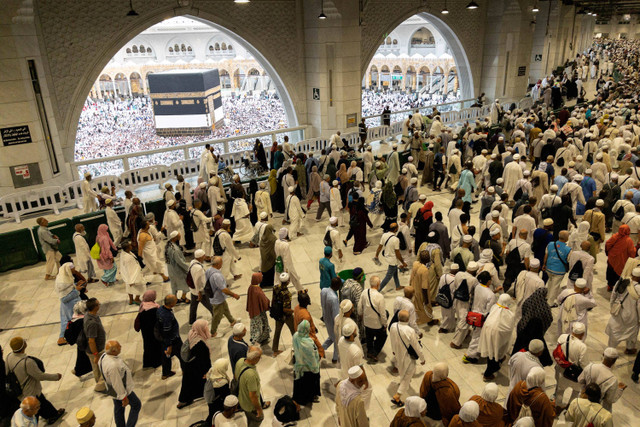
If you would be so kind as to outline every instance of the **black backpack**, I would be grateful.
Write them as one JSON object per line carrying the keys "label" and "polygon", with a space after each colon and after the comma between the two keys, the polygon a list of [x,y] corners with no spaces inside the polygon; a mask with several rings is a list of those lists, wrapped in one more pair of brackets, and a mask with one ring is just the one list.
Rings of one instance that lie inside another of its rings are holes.
{"label": "black backpack", "polygon": [[332,247],[333,242],[332,241],[330,234],[331,230],[327,230],[323,239],[323,244],[326,246]]}
{"label": "black backpack", "polygon": [[460,252],[458,252],[454,257],[453,262],[459,265],[459,271],[465,272],[466,270],[466,265],[465,265],[462,257]]}
{"label": "black backpack", "polygon": [[403,233],[399,232],[397,236],[399,240],[399,249],[402,250],[406,250],[407,248],[407,243]]}
{"label": "black backpack", "polygon": [[467,279],[463,279],[463,280],[457,288],[454,293],[453,298],[458,300],[462,302],[469,302],[470,300],[470,296],[469,289],[467,281]]}
{"label": "black backpack", "polygon": [[22,386],[14,372],[17,366],[20,362],[25,361],[26,365],[26,357],[17,362],[13,369],[9,369],[6,375],[6,392],[11,396],[17,399],[22,393]]}
{"label": "black backpack", "polygon": [[521,199],[523,194],[522,186],[516,190],[516,191],[513,196],[513,200],[517,201]]}
{"label": "black backpack", "polygon": [[199,228],[194,219],[194,214],[193,216],[194,210],[192,210],[190,214],[190,220],[191,218],[190,224],[190,228],[193,233],[197,233]]}
{"label": "black backpack", "polygon": [[278,399],[274,407],[274,415],[276,419],[285,425],[289,425],[288,423],[294,422],[300,420],[300,414],[297,408],[296,404],[290,396],[286,395]]}
{"label": "black backpack", "polygon": [[439,291],[436,297],[436,302],[442,307],[446,309],[453,307],[453,299],[451,293],[450,284],[445,282],[445,283]]}
{"label": "black backpack", "polygon": [[282,299],[280,296],[280,292],[274,294],[271,302],[270,313],[270,317],[278,321],[282,321],[284,317],[284,308]]}
{"label": "black backpack", "polygon": [[623,218],[625,214],[624,206],[621,205],[616,211],[615,214],[615,219],[619,221],[621,221]]}
{"label": "black backpack", "polygon": [[481,234],[479,243],[480,247],[485,247],[486,242],[490,240],[491,239],[490,232],[490,227],[488,227],[484,229]]}
{"label": "black backpack", "polygon": [[221,245],[219,236],[220,234],[221,233],[217,232],[214,237],[213,244],[213,250],[215,255],[218,256],[222,256],[225,251],[225,249],[223,249]]}
{"label": "black backpack", "polygon": [[520,255],[519,249],[517,246],[510,252],[505,259],[505,263],[507,266],[506,270],[504,274],[503,289],[508,290],[515,281],[520,272],[524,270],[525,267],[521,260]]}
{"label": "black backpack", "polygon": [[571,269],[568,276],[569,280],[575,281],[578,279],[583,277],[584,267],[583,269],[582,261],[578,260]]}

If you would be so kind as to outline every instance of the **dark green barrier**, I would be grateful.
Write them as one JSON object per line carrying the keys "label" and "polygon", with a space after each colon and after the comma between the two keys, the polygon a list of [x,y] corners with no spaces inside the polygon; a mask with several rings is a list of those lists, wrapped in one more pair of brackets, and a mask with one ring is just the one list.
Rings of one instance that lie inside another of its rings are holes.
{"label": "dark green barrier", "polygon": [[[72,240],[75,224],[72,219],[64,219],[61,220],[49,222],[48,227],[51,232],[58,237],[60,241],[59,248],[60,253],[63,255],[73,254],[75,251],[74,245]],[[39,255],[40,260],[44,261],[46,258],[44,253],[42,250],[38,236],[38,231],[39,225],[32,228],[33,235],[36,245],[36,249]]]}
{"label": "dark green barrier", "polygon": [[86,235],[85,237],[88,243],[90,248],[94,245],[97,234],[98,227],[102,224],[106,224],[106,217],[103,210],[98,212],[90,213],[77,216],[73,217],[72,220],[75,226],[76,224],[80,224],[84,225],[85,229]]}
{"label": "dark green barrier", "polygon": [[150,201],[144,203],[145,214],[152,213],[155,215],[155,220],[157,223],[157,227],[159,231],[163,222],[164,214],[166,210],[166,205],[164,199]]}
{"label": "dark green barrier", "polygon": [[31,231],[28,228],[0,234],[0,272],[11,270],[38,263],[40,260],[39,254],[34,244]]}

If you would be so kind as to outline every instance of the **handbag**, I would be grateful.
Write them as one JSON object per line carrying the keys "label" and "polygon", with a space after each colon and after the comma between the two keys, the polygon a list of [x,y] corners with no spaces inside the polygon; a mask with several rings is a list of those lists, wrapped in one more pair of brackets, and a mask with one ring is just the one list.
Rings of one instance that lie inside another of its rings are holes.
{"label": "handbag", "polygon": [[[578,382],[578,378],[581,374],[583,370],[580,366],[572,363],[570,366],[566,367],[563,373],[563,377],[569,380],[574,382]],[[569,361],[569,356],[570,334],[567,338],[567,349],[566,360]]]}
{"label": "handbag", "polygon": [[100,245],[96,242],[93,246],[90,251],[90,257],[95,260],[100,259]]}
{"label": "handbag", "polygon": [[475,312],[469,311],[467,314],[466,319],[466,323],[469,325],[476,327],[482,327],[485,319],[483,314]]}

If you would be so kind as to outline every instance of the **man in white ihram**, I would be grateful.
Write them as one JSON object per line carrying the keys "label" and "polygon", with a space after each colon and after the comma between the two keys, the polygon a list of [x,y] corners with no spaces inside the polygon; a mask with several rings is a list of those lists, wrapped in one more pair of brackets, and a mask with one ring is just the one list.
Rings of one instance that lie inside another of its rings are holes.
{"label": "man in white ihram", "polygon": [[81,187],[83,204],[83,212],[86,213],[97,211],[98,207],[97,200],[98,193],[92,189],[91,184],[92,176],[90,172],[86,172],[84,176],[85,178],[82,183]]}
{"label": "man in white ihram", "polygon": [[105,214],[108,226],[111,233],[113,237],[114,244],[119,247],[123,236],[122,223],[118,215],[113,208],[113,200],[109,198],[105,202],[106,207],[105,210]]}
{"label": "man in white ihram", "polygon": [[[557,344],[560,345],[562,352],[568,362],[578,366],[583,369],[588,365],[587,353],[587,347],[582,340],[586,329],[583,324],[576,322],[573,326],[573,330],[571,334],[563,334],[558,337]],[[571,396],[572,397],[563,403],[567,404],[579,395],[580,389],[579,384],[564,377],[564,371],[566,370],[556,363],[555,368],[556,387],[555,392],[555,401],[560,403],[563,399],[563,395],[566,389],[570,387],[573,389]]]}
{"label": "man in white ihram", "polygon": [[[212,242],[215,242],[216,235],[223,253],[214,253],[214,255],[222,257],[222,273],[226,281],[230,282],[232,278],[235,280],[241,279],[242,275],[237,273],[236,261],[241,260],[240,254],[235,247],[229,232],[231,225],[230,219],[224,219],[222,223],[222,228],[217,231],[212,238]],[[215,250],[215,244],[214,246],[214,252]]]}
{"label": "man in white ihram", "polygon": [[583,385],[596,382],[600,387],[602,398],[602,406],[607,410],[612,412],[612,404],[619,400],[623,392],[627,388],[626,384],[619,382],[612,370],[612,368],[619,356],[616,349],[609,347],[604,350],[602,363],[592,363],[587,366],[579,377],[578,382]]}
{"label": "man in white ihram", "polygon": [[394,395],[392,401],[397,404],[402,403],[402,396],[408,396],[411,380],[416,369],[416,360],[411,357],[409,349],[412,348],[416,352],[421,364],[425,365],[425,360],[420,343],[418,341],[418,335],[414,329],[409,324],[409,312],[406,310],[400,310],[398,314],[398,322],[392,325],[389,331],[392,350],[394,354],[392,362],[400,377],[398,389]]}
{"label": "man in white ihram", "polygon": [[295,194],[295,187],[291,185],[288,189],[289,191],[289,195],[286,200],[285,212],[286,218],[290,223],[289,234],[290,238],[302,236],[303,235],[300,231],[302,220],[305,216],[304,212],[301,207],[299,198]]}

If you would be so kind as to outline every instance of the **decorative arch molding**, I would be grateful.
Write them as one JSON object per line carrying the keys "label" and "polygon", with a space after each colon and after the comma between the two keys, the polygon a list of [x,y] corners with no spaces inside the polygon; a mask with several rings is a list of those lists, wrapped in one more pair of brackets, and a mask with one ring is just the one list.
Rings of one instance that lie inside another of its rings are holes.
{"label": "decorative arch molding", "polygon": [[[481,26],[484,21],[475,15],[476,22],[470,21],[468,26],[466,20],[471,14],[464,15],[464,19],[458,19],[458,14],[450,14],[444,19],[426,11],[428,7],[421,7],[417,9],[406,1],[404,7],[396,7],[397,15],[389,17],[389,10],[382,1],[375,0],[369,2],[364,12],[366,25],[361,44],[363,54],[361,58],[361,68],[363,76],[380,45],[380,38],[382,34],[391,34],[395,28],[412,16],[419,15],[430,22],[433,27],[438,31],[449,45],[455,62],[460,83],[461,97],[466,98],[474,98],[474,78],[469,57],[473,55],[478,62],[478,74],[482,56],[482,31]],[[467,40],[463,43],[455,28],[468,38],[474,31],[475,26],[479,26],[475,36],[476,40]],[[438,10],[439,5],[431,4],[429,10]]]}
{"label": "decorative arch molding", "polygon": [[[294,15],[296,11],[287,3],[276,5],[264,3],[254,9],[254,17],[247,17],[246,13],[240,13],[233,3],[216,6],[216,11],[189,7],[176,8],[175,3],[167,0],[158,0],[136,9],[141,14],[133,19],[125,17],[117,2],[101,2],[85,16],[69,25],[61,25],[56,18],[65,13],[73,17],[74,2],[56,2],[55,6],[48,3],[40,4],[37,24],[42,32],[42,49],[46,58],[50,91],[57,108],[54,108],[61,147],[67,161],[73,161],[76,129],[84,101],[92,86],[110,59],[132,39],[148,28],[168,18],[183,16],[203,22],[220,31],[253,55],[258,63],[269,73],[283,103],[290,127],[298,125],[298,116],[288,85],[297,96],[297,106],[305,113],[304,105],[296,76],[299,70],[300,62],[295,57],[289,58],[272,48],[268,38],[258,31],[252,31],[249,18],[262,19],[271,17],[276,21],[276,17]],[[65,36],[79,39],[77,55],[73,59],[73,63],[63,61],[67,56],[64,46],[57,45],[57,40]],[[296,43],[297,31],[280,26],[280,30],[268,29],[270,36]]]}

